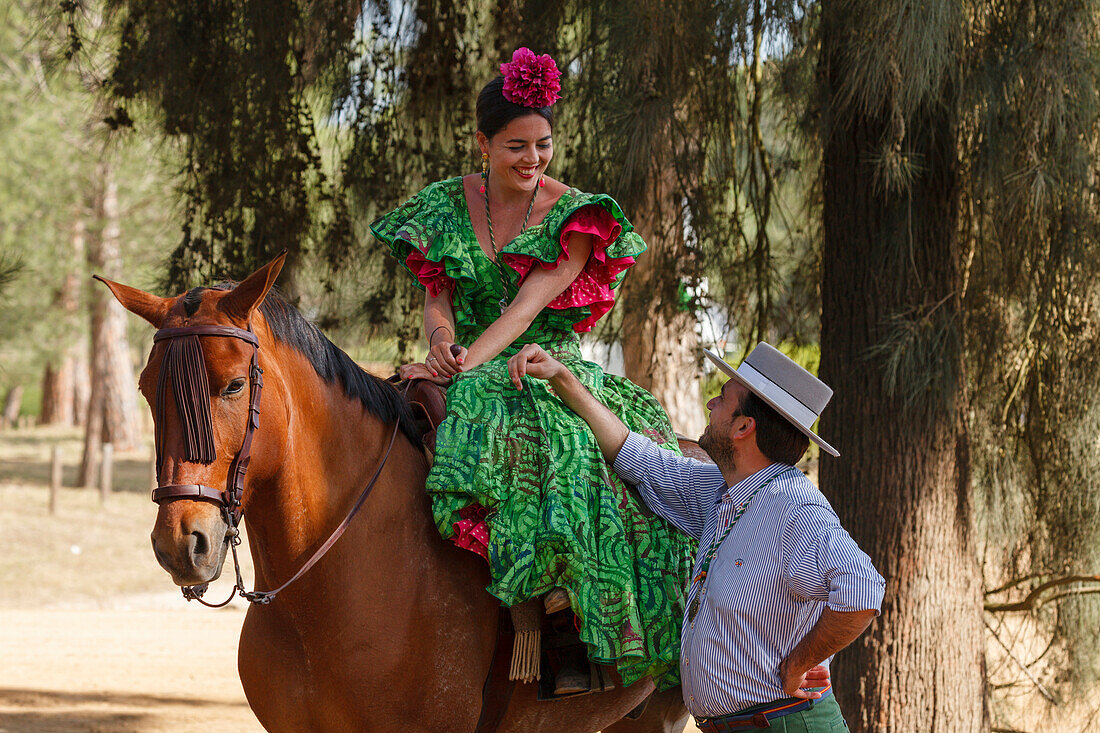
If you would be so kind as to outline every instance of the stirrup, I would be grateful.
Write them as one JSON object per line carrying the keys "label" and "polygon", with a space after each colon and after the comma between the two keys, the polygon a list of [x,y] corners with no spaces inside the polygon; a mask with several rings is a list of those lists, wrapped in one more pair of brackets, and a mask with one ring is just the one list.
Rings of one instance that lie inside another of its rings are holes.
{"label": "stirrup", "polygon": [[589,692],[593,689],[592,680],[595,669],[587,657],[586,647],[582,644],[563,648],[559,650],[561,664],[555,676],[554,695],[569,695]]}
{"label": "stirrup", "polygon": [[544,596],[544,601],[545,613],[548,615],[571,608],[571,602],[568,593],[563,589],[559,587],[555,587],[549,591]]}

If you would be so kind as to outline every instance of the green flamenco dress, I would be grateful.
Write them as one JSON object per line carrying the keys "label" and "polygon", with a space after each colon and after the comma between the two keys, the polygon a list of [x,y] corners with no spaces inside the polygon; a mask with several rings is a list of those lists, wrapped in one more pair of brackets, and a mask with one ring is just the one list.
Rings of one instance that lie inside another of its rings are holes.
{"label": "green flamenco dress", "polygon": [[650,675],[661,690],[679,683],[680,626],[694,542],[648,509],[634,489],[619,478],[603,458],[593,433],[541,380],[525,378],[523,391],[514,389],[507,372],[507,360],[526,343],[538,343],[569,369],[630,428],[673,450],[679,449],[666,412],[648,392],[582,358],[577,332],[586,331],[614,304],[614,292],[625,271],[647,247],[611,197],[569,189],[540,223],[529,228],[502,249],[500,270],[482,251],[470,221],[461,177],[431,184],[404,205],[373,223],[371,230],[432,295],[451,291],[456,330],[455,342],[468,346],[500,315],[501,268],[506,274],[509,303],[533,267],[553,268],[567,255],[562,240],[575,231],[594,234],[593,254],[573,284],[538,315],[527,331],[497,357],[455,377],[447,393],[447,417],[438,428],[435,459],[426,483],[441,535],[484,556],[491,567],[490,592],[510,607],[559,586],[567,591],[591,660],[617,666],[625,685]]}

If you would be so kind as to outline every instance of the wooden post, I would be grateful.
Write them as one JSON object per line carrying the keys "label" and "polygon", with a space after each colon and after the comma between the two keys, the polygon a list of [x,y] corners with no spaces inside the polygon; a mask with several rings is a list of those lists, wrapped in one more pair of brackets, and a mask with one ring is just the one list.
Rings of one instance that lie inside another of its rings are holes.
{"label": "wooden post", "polygon": [[57,498],[62,481],[62,466],[59,446],[55,444],[51,449],[51,466],[49,492],[49,513],[52,515],[56,514],[57,502]]}
{"label": "wooden post", "polygon": [[112,478],[113,464],[113,444],[109,443],[104,443],[100,478],[100,490],[101,504],[106,504],[109,496],[112,490],[113,476]]}

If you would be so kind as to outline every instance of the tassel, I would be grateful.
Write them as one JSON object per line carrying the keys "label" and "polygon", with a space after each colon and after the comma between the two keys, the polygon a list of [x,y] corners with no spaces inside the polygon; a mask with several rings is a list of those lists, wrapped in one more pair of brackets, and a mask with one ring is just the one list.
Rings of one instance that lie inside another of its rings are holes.
{"label": "tassel", "polygon": [[511,666],[509,676],[509,680],[529,683],[540,679],[541,631],[516,632]]}
{"label": "tassel", "polygon": [[510,680],[528,683],[540,679],[541,645],[541,599],[535,599],[510,607],[510,611],[515,631],[512,659],[509,675]]}

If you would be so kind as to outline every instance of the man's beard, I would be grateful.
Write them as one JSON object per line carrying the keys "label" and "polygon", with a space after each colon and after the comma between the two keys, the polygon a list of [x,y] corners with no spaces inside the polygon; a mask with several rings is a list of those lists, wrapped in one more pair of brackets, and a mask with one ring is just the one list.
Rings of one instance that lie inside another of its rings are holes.
{"label": "man's beard", "polygon": [[709,424],[697,441],[698,445],[720,466],[733,466],[733,452],[728,441],[724,441],[718,431],[712,430],[713,426]]}

